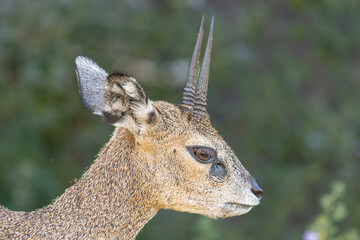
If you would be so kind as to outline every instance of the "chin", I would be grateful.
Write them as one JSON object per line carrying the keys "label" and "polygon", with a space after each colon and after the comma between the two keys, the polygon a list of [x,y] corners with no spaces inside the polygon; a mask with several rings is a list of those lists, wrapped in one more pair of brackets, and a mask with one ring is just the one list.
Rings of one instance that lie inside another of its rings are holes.
{"label": "chin", "polygon": [[248,207],[246,208],[237,210],[230,212],[229,211],[226,215],[225,214],[223,218],[232,217],[242,215],[247,213],[254,207]]}
{"label": "chin", "polygon": [[254,206],[238,204],[236,203],[226,203],[219,205],[216,210],[212,210],[211,212],[205,213],[199,213],[202,215],[207,216],[207,217],[216,219],[219,218],[225,218],[237,216],[245,214],[249,212]]}
{"label": "chin", "polygon": [[228,203],[221,204],[221,209],[223,214],[222,214],[221,218],[225,218],[230,217],[242,215],[247,213],[255,206],[251,205],[248,205],[235,203],[227,202]]}

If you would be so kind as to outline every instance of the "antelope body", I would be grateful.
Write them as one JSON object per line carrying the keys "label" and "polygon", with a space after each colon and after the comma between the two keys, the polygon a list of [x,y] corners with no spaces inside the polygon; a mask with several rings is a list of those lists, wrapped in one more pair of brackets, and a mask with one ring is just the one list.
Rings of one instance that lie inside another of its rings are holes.
{"label": "antelope body", "polygon": [[105,145],[92,165],[74,185],[70,187],[50,205],[32,212],[14,212],[0,205],[0,239],[134,239],[143,226],[162,208],[205,215],[212,218],[227,217],[245,214],[258,204],[263,192],[226,143],[211,125],[206,109],[206,97],[212,40],[213,18],[198,82],[197,76],[203,29],[203,18],[188,73],[182,104],[176,105],[162,101],[152,101],[148,99],[143,89],[135,79],[125,74],[115,73],[109,75],[93,61],[86,57],[78,56],[75,60],[76,70],[83,102],[90,111],[101,116],[116,127],[110,141]]}

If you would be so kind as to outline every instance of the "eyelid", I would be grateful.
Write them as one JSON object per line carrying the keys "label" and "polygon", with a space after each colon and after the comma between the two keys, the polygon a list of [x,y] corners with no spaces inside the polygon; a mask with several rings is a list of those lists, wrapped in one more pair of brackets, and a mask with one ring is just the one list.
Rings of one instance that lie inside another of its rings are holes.
{"label": "eyelid", "polygon": [[[198,161],[202,163],[209,163],[214,161],[217,157],[217,153],[213,148],[204,146],[188,146],[187,149],[194,158]],[[205,151],[209,153],[211,157],[210,158],[209,160],[205,161],[199,160],[195,155],[193,151],[193,149],[197,149],[195,148],[200,149],[206,149]]]}

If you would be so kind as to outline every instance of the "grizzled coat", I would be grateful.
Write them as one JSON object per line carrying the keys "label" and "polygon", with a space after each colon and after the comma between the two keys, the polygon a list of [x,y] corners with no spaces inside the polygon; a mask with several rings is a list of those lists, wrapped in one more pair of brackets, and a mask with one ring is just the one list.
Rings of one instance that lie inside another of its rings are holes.
{"label": "grizzled coat", "polygon": [[[109,75],[93,61],[83,56],[78,56],[75,61],[82,99],[86,107],[95,114],[102,115],[105,120],[116,127],[110,141],[105,145],[92,165],[74,185],[70,187],[50,205],[32,212],[14,212],[0,205],[0,239],[134,239],[143,226],[162,208],[205,215],[212,218],[236,216],[246,213],[259,203],[262,191],[227,144],[211,125],[208,114],[204,111],[206,104],[206,96],[200,95],[205,90],[198,87],[205,83],[207,88],[208,65],[202,67],[197,91],[190,91],[195,88],[190,84],[185,88],[183,105],[176,105],[161,101],[152,101],[148,99],[144,90],[135,79],[125,74],[114,73]],[[197,69],[199,45],[202,35],[202,24],[190,69]],[[208,44],[204,62],[210,64],[209,54],[212,46]],[[197,101],[205,100],[196,107]],[[190,72],[189,77],[197,76]]]}

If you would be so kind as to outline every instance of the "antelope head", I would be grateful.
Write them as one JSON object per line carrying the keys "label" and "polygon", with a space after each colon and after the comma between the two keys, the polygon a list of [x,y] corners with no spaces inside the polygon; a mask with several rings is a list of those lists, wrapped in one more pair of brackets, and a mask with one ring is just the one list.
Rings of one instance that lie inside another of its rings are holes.
{"label": "antelope head", "polygon": [[[90,111],[101,116],[108,122],[116,127],[114,134],[111,140],[116,149],[126,145],[130,149],[126,159],[110,156],[105,161],[125,161],[131,165],[137,179],[142,178],[146,179],[139,188],[146,188],[143,196],[157,209],[163,208],[200,214],[214,218],[234,216],[246,213],[259,203],[263,193],[255,180],[243,166],[232,150],[212,126],[206,108],[210,61],[214,20],[212,19],[204,57],[199,75],[199,62],[203,32],[203,17],[187,75],[187,79],[181,105],[160,101],[150,101],[141,85],[133,78],[125,74],[115,73],[109,74],[86,56],[78,56],[75,60],[76,70],[83,102]],[[114,175],[115,179],[121,177]]]}

